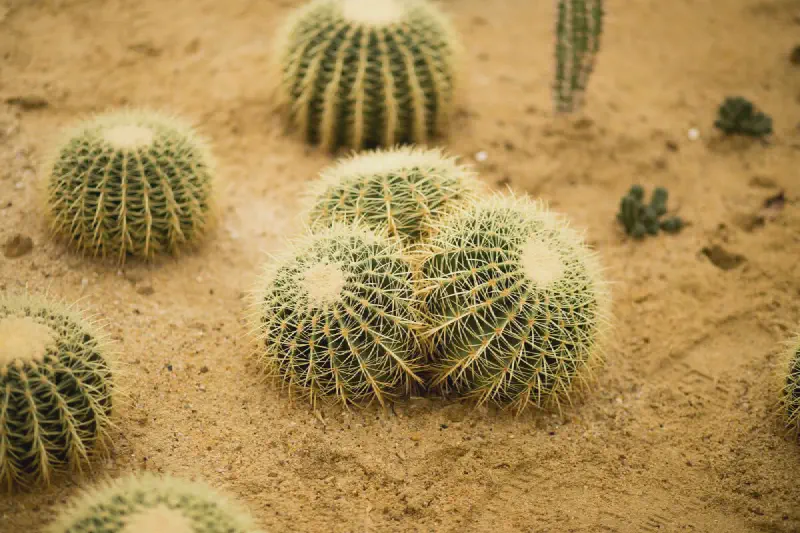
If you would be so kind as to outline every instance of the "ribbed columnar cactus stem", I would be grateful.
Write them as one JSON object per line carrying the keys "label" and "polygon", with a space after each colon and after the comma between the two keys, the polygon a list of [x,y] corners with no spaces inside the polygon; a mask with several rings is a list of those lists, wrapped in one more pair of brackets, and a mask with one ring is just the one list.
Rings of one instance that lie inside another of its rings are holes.
{"label": "ribbed columnar cactus stem", "polygon": [[71,503],[46,530],[46,533],[257,533],[253,519],[238,503],[204,483],[187,481],[169,476],[161,476],[145,473],[131,475],[101,485],[90,490]]}
{"label": "ribbed columnar cactus stem", "polygon": [[531,404],[538,406],[557,404],[587,375],[586,371],[598,361],[601,334],[609,319],[608,294],[598,263],[579,235],[567,226],[565,222],[539,204],[522,198],[494,197],[445,218],[422,258],[421,293],[428,320],[434,385],[477,400],[512,406],[519,411]]}
{"label": "ribbed columnar cactus stem", "polygon": [[449,21],[427,0],[313,0],[289,17],[276,43],[276,57],[279,81],[279,100],[289,120],[309,142],[333,150],[341,146],[357,149],[408,143],[423,143],[446,130],[452,110],[456,82],[458,43]]}
{"label": "ribbed columnar cactus stem", "polygon": [[412,383],[419,380],[416,374],[420,355],[417,333],[420,323],[416,312],[412,269],[405,261],[399,244],[360,227],[335,225],[314,235],[308,235],[268,265],[263,279],[255,293],[254,328],[258,336],[258,358],[262,366],[314,402],[320,397],[337,397],[344,405],[376,400],[383,405],[386,400],[408,392]]}
{"label": "ribbed columnar cactus stem", "polygon": [[70,308],[42,298],[27,295],[23,296],[0,296],[0,482],[10,488],[48,482],[54,473],[79,469],[94,453],[103,451],[109,433],[113,391],[112,372],[105,342],[92,325]]}
{"label": "ribbed columnar cactus stem", "polygon": [[579,109],[582,105],[584,96],[600,45],[600,37],[603,30],[603,20],[604,12],[602,0],[556,0],[557,19],[555,31],[555,57],[556,61],[555,72],[554,95],[556,111],[566,113]]}
{"label": "ribbed columnar cactus stem", "polygon": [[787,353],[785,366],[781,370],[781,374],[782,388],[780,397],[781,405],[781,409],[786,420],[787,427],[796,435],[800,435],[800,334],[790,344]]}
{"label": "ribbed columnar cactus stem", "polygon": [[324,227],[336,222],[348,223],[361,222],[373,229],[401,239],[407,245],[418,243],[430,234],[438,220],[449,211],[474,199],[481,188],[470,169],[456,163],[455,159],[445,156],[441,150],[409,147],[361,153],[342,160],[321,172],[321,179],[314,183],[309,194],[311,207],[308,216],[311,227]]}
{"label": "ribbed columnar cactus stem", "polygon": [[67,135],[67,139],[58,149],[48,168],[47,206],[53,231],[78,249],[99,256],[114,256],[123,263],[128,255],[151,258],[158,253],[177,253],[181,247],[195,245],[206,234],[212,220],[212,172],[209,151],[192,129],[175,119],[154,113],[141,111],[122,111],[108,113],[82,123]]}

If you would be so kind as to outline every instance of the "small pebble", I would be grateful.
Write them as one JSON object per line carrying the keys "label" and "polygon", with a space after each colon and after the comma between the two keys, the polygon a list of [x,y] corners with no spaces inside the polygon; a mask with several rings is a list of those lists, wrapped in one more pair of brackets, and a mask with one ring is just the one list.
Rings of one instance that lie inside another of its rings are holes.
{"label": "small pebble", "polygon": [[699,139],[700,133],[698,129],[696,128],[691,128],[688,132],[688,136],[689,140],[694,141],[698,139]]}
{"label": "small pebble", "polygon": [[480,151],[475,154],[475,157],[476,161],[480,162],[484,162],[488,159],[488,155],[486,151]]}
{"label": "small pebble", "polygon": [[6,242],[4,246],[4,255],[9,258],[16,258],[21,257],[31,252],[33,248],[33,242],[30,237],[20,234],[14,234]]}
{"label": "small pebble", "polygon": [[154,294],[155,292],[154,288],[150,285],[146,285],[138,287],[137,286],[136,292],[141,295],[145,295],[146,296]]}

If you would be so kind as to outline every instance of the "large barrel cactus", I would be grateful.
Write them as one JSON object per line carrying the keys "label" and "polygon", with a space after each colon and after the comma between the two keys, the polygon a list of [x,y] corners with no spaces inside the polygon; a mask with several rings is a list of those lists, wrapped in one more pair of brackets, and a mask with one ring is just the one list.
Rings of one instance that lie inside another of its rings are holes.
{"label": "large barrel cactus", "polygon": [[54,473],[78,469],[108,442],[112,404],[113,383],[108,350],[102,336],[77,312],[59,303],[35,296],[0,296],[0,482],[9,488],[48,482]]}
{"label": "large barrel cactus", "polygon": [[54,522],[46,529],[46,533],[257,533],[253,519],[238,503],[201,482],[191,482],[173,477],[144,473],[127,476],[94,488],[74,501],[60,513]]}
{"label": "large barrel cactus", "polygon": [[342,160],[322,171],[320,179],[311,187],[310,198],[309,222],[312,227],[323,227],[335,222],[351,223],[361,222],[377,231],[384,231],[410,245],[427,238],[440,218],[449,211],[474,199],[479,188],[479,183],[467,167],[457,164],[454,159],[446,156],[439,150],[414,147],[400,147],[395,149],[361,153]]}
{"label": "large barrel cactus", "polygon": [[354,225],[334,225],[316,234],[307,236],[267,266],[264,277],[255,293],[254,329],[258,334],[258,358],[264,368],[294,389],[309,397],[313,404],[320,397],[336,398],[346,405],[376,400],[383,405],[385,400],[408,392],[412,383],[420,379],[416,376],[420,354],[417,332],[419,326],[411,268],[404,258],[398,241],[392,241]]}
{"label": "large barrel cactus", "polygon": [[296,127],[309,142],[332,150],[342,146],[357,149],[406,143],[422,143],[445,131],[452,110],[456,80],[458,45],[454,32],[445,17],[427,0],[313,0],[290,16],[278,38],[275,53],[279,82],[279,102],[285,110],[290,124]]}
{"label": "large barrel cactus", "polygon": [[212,171],[209,151],[193,130],[178,120],[151,112],[125,110],[107,113],[79,124],[57,150],[48,168],[50,175],[47,190],[47,205],[54,232],[79,250],[95,255],[116,257],[122,263],[128,255],[150,258],[159,253],[176,253],[183,247],[195,245],[207,232],[212,220]]}
{"label": "large barrel cactus", "polygon": [[464,396],[523,409],[528,405],[544,406],[561,401],[598,358],[601,334],[608,319],[608,294],[597,261],[578,234],[567,226],[564,221],[535,202],[515,197],[494,197],[447,217],[441,223],[421,263],[423,308],[428,318],[433,375],[432,384]]}

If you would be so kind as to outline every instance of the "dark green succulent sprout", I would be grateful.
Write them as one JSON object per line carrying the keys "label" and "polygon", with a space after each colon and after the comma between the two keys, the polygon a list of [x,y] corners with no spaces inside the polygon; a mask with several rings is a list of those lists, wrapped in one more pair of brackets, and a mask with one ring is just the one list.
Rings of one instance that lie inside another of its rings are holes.
{"label": "dark green succulent sprout", "polygon": [[773,132],[771,117],[760,111],[749,101],[742,97],[727,97],[718,109],[718,116],[713,126],[723,131],[727,135],[742,135],[760,138],[769,135]]}
{"label": "dark green succulent sprout", "polygon": [[637,184],[631,187],[629,191],[620,201],[620,210],[617,215],[617,219],[624,227],[627,235],[640,239],[649,234],[655,236],[662,230],[668,233],[677,233],[685,226],[685,222],[679,217],[675,216],[661,219],[667,212],[668,191],[662,187],[658,187],[654,190],[649,204],[644,202],[645,194],[643,187]]}

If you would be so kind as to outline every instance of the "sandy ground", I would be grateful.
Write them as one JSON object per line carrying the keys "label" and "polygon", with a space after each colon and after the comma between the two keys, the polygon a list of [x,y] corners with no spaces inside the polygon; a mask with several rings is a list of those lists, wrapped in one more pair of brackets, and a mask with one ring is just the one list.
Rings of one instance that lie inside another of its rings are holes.
{"label": "sandy ground", "polygon": [[[448,148],[468,160],[484,149],[489,159],[475,165],[488,184],[536,194],[570,216],[598,250],[614,283],[616,335],[594,390],[561,414],[529,411],[521,416],[440,399],[412,399],[385,413],[378,409],[347,413],[329,405],[316,414],[260,382],[243,339],[244,292],[251,287],[266,252],[277,250],[299,228],[294,220],[299,192],[331,158],[284,136],[266,98],[268,45],[275,26],[297,2],[257,0],[2,0],[0,8],[0,243],[18,231],[33,238],[33,252],[13,260],[0,255],[0,289],[44,291],[82,303],[108,322],[127,368],[128,403],[119,413],[120,434],[111,460],[96,467],[96,477],[144,469],[206,480],[243,500],[267,531],[791,532],[800,530],[800,445],[784,435],[774,412],[777,389],[773,375],[782,342],[800,323],[800,67],[789,63],[790,50],[800,43],[800,3],[796,0],[609,0],[606,34],[583,120],[555,120],[550,110],[553,2],[460,0],[442,2],[466,38],[469,71],[464,104]],[[219,230],[198,253],[152,265],[133,262],[122,269],[78,257],[48,239],[37,202],[38,165],[57,131],[94,111],[127,104],[170,109],[194,121],[211,140],[218,160],[223,219]],[[624,236],[614,219],[620,197],[633,182],[669,187],[672,207],[693,224],[680,234],[633,242]],[[0,532],[37,531],[80,486],[93,480],[89,477],[61,480],[45,491],[0,496]],[[774,116],[776,133],[769,144],[720,138],[711,126],[718,103],[732,94],[744,94]],[[727,270],[715,266],[701,250],[716,245],[739,259]],[[784,190],[787,201],[782,210],[761,211],[765,200]],[[44,98],[46,107],[13,104],[16,97]],[[686,138],[692,127],[699,128],[700,140]]]}

